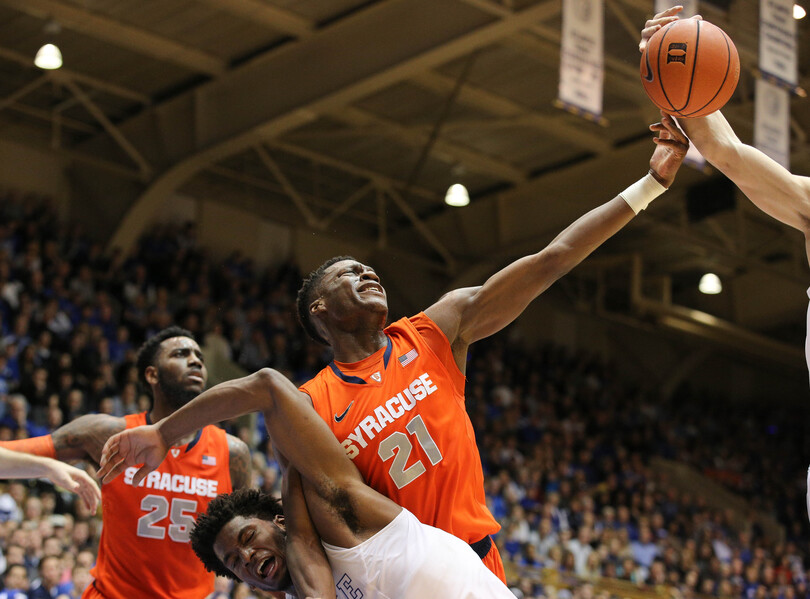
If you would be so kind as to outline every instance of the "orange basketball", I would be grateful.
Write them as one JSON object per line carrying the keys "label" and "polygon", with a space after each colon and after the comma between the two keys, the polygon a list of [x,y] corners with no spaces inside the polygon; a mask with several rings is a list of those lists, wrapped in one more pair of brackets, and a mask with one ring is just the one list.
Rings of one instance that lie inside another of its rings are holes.
{"label": "orange basketball", "polygon": [[707,115],[721,108],[731,97],[738,83],[740,68],[738,52],[734,44],[722,29],[706,21],[685,18],[666,25],[651,37],[642,55],[640,70],[643,86],[650,99],[665,112],[679,117],[697,117]]}

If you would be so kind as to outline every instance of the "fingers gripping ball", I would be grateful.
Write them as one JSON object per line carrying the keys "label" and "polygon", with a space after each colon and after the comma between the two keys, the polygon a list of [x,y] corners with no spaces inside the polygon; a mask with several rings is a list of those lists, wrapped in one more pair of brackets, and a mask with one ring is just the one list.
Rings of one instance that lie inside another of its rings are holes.
{"label": "fingers gripping ball", "polygon": [[676,21],[662,28],[653,35],[642,55],[640,70],[644,89],[654,104],[667,113],[682,117],[697,117],[707,115],[723,107],[733,94],[738,82],[740,70],[739,57],[734,42],[718,27],[702,20],[687,19]]}

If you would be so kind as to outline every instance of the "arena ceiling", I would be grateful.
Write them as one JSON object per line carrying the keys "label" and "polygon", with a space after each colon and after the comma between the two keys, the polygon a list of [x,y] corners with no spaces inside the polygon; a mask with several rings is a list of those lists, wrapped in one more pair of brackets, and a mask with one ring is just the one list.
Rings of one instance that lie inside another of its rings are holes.
{"label": "arena ceiling", "polygon": [[[509,260],[540,247],[583,212],[609,198],[644,173],[652,146],[646,126],[659,118],[638,81],[637,31],[652,12],[652,0],[605,0],[605,125],[587,122],[556,107],[561,17],[561,0],[24,0],[0,0],[0,136],[57,151],[71,160],[71,180],[95,208],[83,216],[110,234],[110,243],[126,247],[133,242],[152,211],[175,192],[221,199],[290,226],[349,237],[383,260],[396,255],[447,286],[479,281]],[[800,367],[808,271],[802,237],[758,212],[742,197],[706,218],[687,209],[686,191],[714,181],[717,175],[684,168],[676,187],[560,285],[572,305],[610,317],[692,334]],[[757,44],[757,0],[702,4],[702,15],[727,30],[739,48],[744,72],[737,92],[725,113],[743,139],[751,140]],[[810,175],[810,103],[798,97],[792,101],[792,169]],[[65,57],[64,69],[44,73],[31,62],[52,20],[62,28],[55,38]],[[446,188],[460,177],[474,197],[468,208],[454,209],[442,204]],[[709,268],[722,276],[728,292],[714,298],[696,292],[697,277]],[[808,86],[807,22],[799,23],[801,85]]]}

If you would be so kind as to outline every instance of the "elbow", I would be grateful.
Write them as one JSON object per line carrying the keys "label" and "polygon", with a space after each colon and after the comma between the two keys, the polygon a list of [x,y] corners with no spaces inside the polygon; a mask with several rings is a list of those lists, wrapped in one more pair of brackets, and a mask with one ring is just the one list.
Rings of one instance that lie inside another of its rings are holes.
{"label": "elbow", "polygon": [[256,408],[265,411],[273,408],[275,398],[283,377],[278,371],[270,368],[263,368],[248,377],[246,381],[247,391],[255,400]]}

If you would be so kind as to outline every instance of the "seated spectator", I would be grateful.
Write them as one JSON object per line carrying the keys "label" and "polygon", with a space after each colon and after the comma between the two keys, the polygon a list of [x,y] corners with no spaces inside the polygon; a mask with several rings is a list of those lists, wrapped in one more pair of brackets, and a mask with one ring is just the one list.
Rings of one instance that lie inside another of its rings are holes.
{"label": "seated spectator", "polygon": [[0,593],[0,599],[29,599],[28,591],[29,589],[29,582],[28,573],[25,567],[19,564],[10,564],[5,571],[3,575],[3,589]]}

